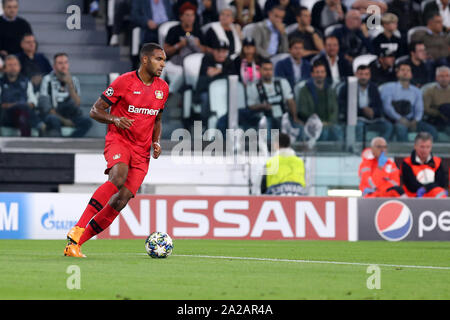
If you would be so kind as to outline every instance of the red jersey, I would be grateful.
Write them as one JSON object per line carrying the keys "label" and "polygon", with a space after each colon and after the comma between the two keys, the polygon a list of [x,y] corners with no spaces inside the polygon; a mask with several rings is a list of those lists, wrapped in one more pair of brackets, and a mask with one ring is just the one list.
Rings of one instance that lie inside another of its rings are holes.
{"label": "red jersey", "polygon": [[169,94],[169,88],[167,83],[158,77],[154,77],[153,83],[149,86],[145,85],[139,77],[138,71],[132,71],[119,76],[103,93],[101,98],[111,106],[110,113],[118,117],[124,117],[134,120],[132,126],[128,129],[119,129],[113,124],[108,124],[108,131],[105,140],[105,145],[119,139],[123,142],[127,143],[133,151],[149,159],[152,140],[153,129],[156,117],[163,110]]}

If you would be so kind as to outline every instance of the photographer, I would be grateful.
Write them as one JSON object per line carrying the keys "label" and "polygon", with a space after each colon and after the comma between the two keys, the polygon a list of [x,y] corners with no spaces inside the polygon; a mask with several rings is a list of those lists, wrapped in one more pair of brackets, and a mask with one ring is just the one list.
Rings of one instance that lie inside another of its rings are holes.
{"label": "photographer", "polygon": [[397,82],[389,83],[385,84],[381,90],[381,96],[384,112],[387,117],[394,125],[394,131],[398,141],[408,141],[408,132],[415,132],[422,131],[429,132],[436,140],[437,136],[437,132],[435,128],[422,120],[424,111],[422,92],[418,88],[411,84],[412,75],[411,66],[405,62],[400,62],[396,69]]}
{"label": "photographer", "polygon": [[83,137],[92,125],[90,118],[82,115],[80,107],[81,102],[80,95],[80,85],[78,79],[70,74],[69,69],[69,64],[68,55],[64,53],[57,53],[54,57],[53,71],[43,78],[40,91],[39,104],[39,109],[41,118],[46,124],[49,135],[54,136],[61,136],[61,126],[75,127],[75,131],[71,135],[71,137]]}

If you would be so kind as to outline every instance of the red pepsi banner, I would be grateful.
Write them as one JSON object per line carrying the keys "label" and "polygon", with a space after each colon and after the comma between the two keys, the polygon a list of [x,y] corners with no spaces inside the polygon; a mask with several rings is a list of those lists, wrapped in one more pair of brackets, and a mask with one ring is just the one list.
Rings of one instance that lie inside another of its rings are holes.
{"label": "red pepsi banner", "polygon": [[399,241],[403,240],[444,241],[450,241],[450,199],[358,199],[358,240],[376,240]]}
{"label": "red pepsi banner", "polygon": [[97,237],[102,238],[146,238],[151,232],[158,231],[167,232],[174,238],[237,239],[265,239],[356,240],[356,199],[352,199],[333,197],[263,197],[185,196],[156,196],[138,195],[128,205],[110,227]]}

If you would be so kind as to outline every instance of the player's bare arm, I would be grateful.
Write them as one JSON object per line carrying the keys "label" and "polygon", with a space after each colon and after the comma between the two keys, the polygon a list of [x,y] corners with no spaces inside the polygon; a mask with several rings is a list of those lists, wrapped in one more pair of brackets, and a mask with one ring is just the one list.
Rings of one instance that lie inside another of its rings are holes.
{"label": "player's bare arm", "polygon": [[101,123],[109,124],[113,124],[117,127],[121,129],[128,129],[133,125],[134,120],[123,117],[118,117],[109,113],[106,111],[110,106],[105,101],[99,98],[92,107],[90,111],[90,117],[95,120]]}
{"label": "player's bare arm", "polygon": [[154,151],[153,154],[153,158],[157,159],[160,156],[161,152],[160,140],[162,129],[162,112],[160,112],[156,117],[154,126],[153,131],[152,142],[152,146]]}

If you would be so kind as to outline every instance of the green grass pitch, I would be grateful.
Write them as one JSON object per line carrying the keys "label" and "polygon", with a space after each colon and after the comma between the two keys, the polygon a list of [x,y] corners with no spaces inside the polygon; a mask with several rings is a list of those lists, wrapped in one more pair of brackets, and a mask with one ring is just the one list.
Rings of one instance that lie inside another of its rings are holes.
{"label": "green grass pitch", "polygon": [[[450,299],[450,242],[397,242],[285,241],[193,240],[174,239],[174,254],[166,259],[152,259],[145,254],[143,240],[91,240],[82,247],[87,259],[63,257],[64,240],[0,240],[0,299],[122,299],[181,300],[202,299],[227,300],[231,299],[244,300],[353,299]],[[367,271],[370,264],[379,266],[380,289],[367,289],[368,278],[377,274]],[[67,285],[73,280],[70,265],[78,269],[80,289],[69,289]]]}

